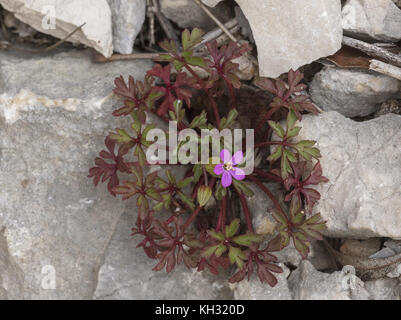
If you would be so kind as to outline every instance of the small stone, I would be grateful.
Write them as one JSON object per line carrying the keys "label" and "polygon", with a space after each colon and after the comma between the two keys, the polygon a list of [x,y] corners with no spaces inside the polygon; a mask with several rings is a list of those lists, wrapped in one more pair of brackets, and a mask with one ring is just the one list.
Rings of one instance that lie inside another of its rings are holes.
{"label": "small stone", "polygon": [[380,259],[390,257],[395,255],[395,253],[392,249],[388,248],[383,248],[383,249],[379,251],[374,254],[373,254],[368,258],[373,259]]}
{"label": "small stone", "polygon": [[369,281],[365,282],[365,289],[369,292],[371,300],[401,300],[401,284],[399,280],[395,279],[384,278],[379,280]]}
{"label": "small stone", "polygon": [[287,279],[291,271],[283,264],[278,265],[283,269],[283,273],[274,273],[275,277],[277,278],[278,282],[275,287],[270,287],[269,284],[260,282],[255,273],[249,282],[247,278],[238,283],[230,285],[234,293],[234,298],[237,300],[292,300],[292,296],[288,286]]}
{"label": "small stone", "polygon": [[321,163],[324,175],[329,179],[328,183],[318,185],[316,189],[321,195],[321,199],[314,208],[315,212],[320,212],[323,219],[327,221],[326,235],[332,237],[365,239],[371,237],[388,237],[394,239],[401,239],[401,217],[400,213],[401,201],[401,191],[400,187],[401,175],[401,149],[399,143],[401,139],[401,115],[388,114],[365,122],[355,122],[334,111],[321,113],[317,116],[309,115],[303,116],[302,127],[298,140],[315,140],[322,154]]}
{"label": "small stone", "polygon": [[134,42],[139,33],[145,20],[146,12],[146,0],[107,0],[111,9],[112,14],[113,32],[113,41],[114,51],[123,54],[132,54]]}
{"label": "small stone", "polygon": [[353,36],[354,37],[366,40],[372,39],[382,41],[396,42],[401,39],[401,10],[394,4],[392,0],[348,0],[342,10],[342,25],[345,33]]}
{"label": "small stone", "polygon": [[345,253],[343,254],[362,257],[368,257],[380,250],[381,244],[381,240],[378,238],[371,238],[373,239],[363,240],[347,240],[342,244],[340,248],[340,252]]}
{"label": "small stone", "polygon": [[[63,1],[53,0],[37,0],[33,1],[27,0],[0,0],[0,4],[7,10],[13,12],[16,18],[29,25],[38,31],[62,39],[74,31],[78,27],[85,23],[83,27],[68,38],[68,41],[75,43],[81,43],[93,48],[108,58],[112,55],[113,50],[112,39],[112,31],[111,12],[108,4],[106,0],[88,0],[84,1],[78,0]],[[53,16],[55,24],[51,25]]]}
{"label": "small stone", "polygon": [[366,71],[325,67],[323,70],[316,74],[311,83],[309,89],[312,100],[316,104],[322,109],[326,111],[336,111],[348,117],[361,117],[369,115],[378,110],[381,103],[391,98],[399,97],[401,89],[401,81],[384,75],[377,74],[373,72]]}

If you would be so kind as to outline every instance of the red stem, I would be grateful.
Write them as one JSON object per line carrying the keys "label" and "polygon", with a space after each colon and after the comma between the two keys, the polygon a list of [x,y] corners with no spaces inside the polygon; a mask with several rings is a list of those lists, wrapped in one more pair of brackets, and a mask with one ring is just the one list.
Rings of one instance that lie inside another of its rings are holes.
{"label": "red stem", "polygon": [[237,191],[243,209],[246,222],[247,223],[248,231],[253,233],[253,227],[252,223],[251,214],[249,210],[245,196],[241,193]]}
{"label": "red stem", "polygon": [[[195,210],[188,219],[183,226],[183,231],[192,223],[199,213],[201,208],[199,205],[198,205]],[[213,177],[210,182],[209,185],[209,186],[212,190],[216,181],[216,179],[217,178]]]}
{"label": "red stem", "polygon": [[225,226],[226,216],[226,210],[227,196],[224,196],[221,202],[220,213],[219,212],[218,222],[216,227],[216,231],[218,232]]}
{"label": "red stem", "polygon": [[281,183],[283,182],[283,179],[279,176],[275,174],[268,172],[266,172],[260,169],[256,168],[254,170],[254,174],[255,174],[268,179],[271,180]]}
{"label": "red stem", "polygon": [[185,67],[192,75],[198,82],[207,95],[212,105],[212,106],[218,129],[220,130],[220,117],[216,103],[211,95],[209,91],[206,87],[203,81],[190,66],[186,63],[184,59],[181,59],[181,60],[184,64]]}
{"label": "red stem", "polygon": [[276,198],[265,185],[256,178],[257,177],[252,176],[248,176],[248,178],[254,182],[271,200],[275,206],[278,211],[287,219],[287,216]]}
{"label": "red stem", "polygon": [[268,112],[263,116],[262,120],[259,121],[256,127],[256,131],[258,131],[266,121],[268,121],[271,117],[280,107],[279,106],[275,106],[277,107],[270,108]]}

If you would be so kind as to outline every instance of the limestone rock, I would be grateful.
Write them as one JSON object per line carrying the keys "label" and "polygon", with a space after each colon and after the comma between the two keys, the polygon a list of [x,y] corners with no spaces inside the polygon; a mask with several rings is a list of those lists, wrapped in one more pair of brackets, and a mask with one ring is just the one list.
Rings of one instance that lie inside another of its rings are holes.
{"label": "limestone rock", "polygon": [[358,122],[348,119],[336,112],[325,112],[317,116],[308,115],[303,117],[299,140],[316,140],[322,155],[321,163],[324,175],[331,181],[317,186],[316,190],[321,193],[321,199],[314,208],[314,212],[320,212],[328,227],[326,235],[336,237],[356,238],[381,237],[387,237],[395,239],[401,239],[401,217],[400,213],[401,201],[401,149],[399,143],[401,139],[401,116],[390,114],[365,122]]}
{"label": "limestone rock", "polygon": [[[104,185],[95,188],[87,175],[95,157],[104,147],[104,138],[111,129],[124,125],[122,120],[110,116],[118,101],[111,93],[114,78],[121,74],[127,77],[128,73],[141,79],[151,64],[147,62],[119,62],[103,65],[91,63],[91,54],[86,51],[72,51],[47,57],[38,55],[22,58],[0,51],[0,183],[3,187],[0,196],[0,280],[0,296],[16,299],[86,299],[92,297],[97,281],[97,273],[102,264],[105,251],[121,214],[133,211],[133,203],[124,202],[109,195]],[[55,282],[53,287],[51,282],[53,275]]]}
{"label": "limestone rock", "polygon": [[326,111],[336,111],[348,117],[366,116],[378,110],[381,103],[391,98],[399,97],[401,93],[401,81],[387,76],[366,71],[334,68],[325,68],[316,74],[311,83],[309,89],[312,100],[322,109]]}
{"label": "limestone rock", "polygon": [[29,25],[40,32],[51,35],[57,38],[63,39],[80,25],[86,23],[82,28],[69,37],[68,41],[84,44],[95,49],[106,57],[110,57],[113,51],[112,40],[112,31],[111,12],[108,4],[106,0],[88,0],[84,1],[78,0],[72,0],[68,1],[60,0],[37,0],[33,1],[27,0],[0,0],[0,4],[7,10],[13,12],[16,18]]}
{"label": "limestone rock", "polygon": [[291,68],[294,70],[319,58],[331,55],[341,48],[342,35],[341,18],[341,0],[327,0],[317,1],[301,0],[297,1],[287,0],[236,0],[250,24],[257,47],[258,52],[259,70],[261,76],[274,78],[286,72]]}
{"label": "limestone rock", "polygon": [[134,42],[139,33],[145,20],[146,12],[146,0],[107,0],[110,6],[112,14],[113,36],[113,41],[114,51],[124,54],[132,54]]}
{"label": "limestone rock", "polygon": [[348,0],[342,10],[342,24],[344,32],[358,38],[365,39],[372,39],[380,41],[386,41],[395,42],[401,39],[401,11],[392,0]]}

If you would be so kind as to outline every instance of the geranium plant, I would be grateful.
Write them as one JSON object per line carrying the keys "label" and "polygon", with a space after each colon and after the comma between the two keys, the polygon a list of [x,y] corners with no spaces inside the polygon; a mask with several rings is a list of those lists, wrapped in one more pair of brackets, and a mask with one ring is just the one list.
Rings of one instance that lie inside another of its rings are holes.
{"label": "geranium plant", "polygon": [[[132,234],[143,237],[137,247],[142,247],[149,258],[155,260],[154,271],[165,269],[169,273],[178,264],[184,263],[188,268],[196,268],[199,272],[206,269],[217,275],[222,268],[234,267],[229,282],[237,282],[256,273],[260,280],[274,286],[277,281],[274,273],[282,272],[273,253],[286,247],[292,241],[303,258],[307,257],[311,239],[321,239],[325,224],[319,214],[313,214],[313,208],[320,195],[312,186],[328,181],[323,175],[319,160],[321,156],[313,141],[294,141],[301,129],[297,124],[305,112],[319,113],[305,94],[306,85],[302,83],[302,72],[290,70],[286,81],[261,78],[255,82],[259,88],[273,94],[274,98],[261,111],[260,121],[253,127],[244,129],[255,129],[255,153],[262,151],[269,155],[249,175],[240,167],[249,150],[234,151],[220,143],[220,158],[216,163],[182,165],[185,171],[183,178],[178,178],[172,173],[169,161],[151,162],[146,158],[146,151],[152,143],[147,138],[149,132],[158,126],[154,123],[149,124],[150,118],[158,117],[162,121],[176,121],[179,132],[190,128],[199,133],[201,129],[233,130],[238,124],[241,82],[237,75],[239,69],[234,60],[250,52],[249,46],[232,42],[221,47],[214,41],[206,44],[208,56],[195,55],[195,47],[201,43],[203,32],[195,28],[192,32],[183,31],[181,49],[172,41],[165,41],[159,45],[167,52],[160,55],[155,65],[147,74],[143,82],[130,77],[127,83],[121,76],[116,79],[114,93],[123,99],[123,105],[112,112],[115,117],[125,116],[131,118],[131,128],[111,130],[105,141],[107,150],[102,150],[88,174],[96,186],[100,182],[107,182],[109,192],[114,196],[121,196],[122,200],[135,200],[139,212]],[[268,241],[254,231],[251,212],[248,205],[249,198],[253,195],[249,184],[259,187],[275,206],[273,217],[277,221],[276,234]],[[282,185],[285,195],[285,203],[279,202],[265,182],[274,182]],[[242,209],[239,217],[230,211],[229,203],[234,198],[238,199]],[[150,166],[158,164],[164,169],[150,172]],[[186,147],[186,142],[180,142],[176,148],[175,153]],[[206,77],[198,75],[201,68]],[[170,213],[167,219],[161,212]],[[121,176],[130,177],[121,181]]]}

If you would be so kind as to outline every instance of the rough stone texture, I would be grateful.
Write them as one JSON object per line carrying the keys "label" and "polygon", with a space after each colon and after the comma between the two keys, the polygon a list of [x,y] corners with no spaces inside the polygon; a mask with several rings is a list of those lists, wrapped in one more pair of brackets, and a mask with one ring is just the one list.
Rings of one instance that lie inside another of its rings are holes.
{"label": "rough stone texture", "polygon": [[325,112],[317,116],[308,115],[303,117],[302,126],[299,139],[316,140],[322,154],[321,162],[324,174],[331,181],[316,188],[321,194],[321,198],[314,210],[321,213],[328,226],[327,235],[335,237],[363,238],[372,237],[387,237],[401,240],[401,217],[400,213],[401,201],[401,149],[399,144],[401,140],[401,116],[390,114],[366,122],[358,122],[348,119],[336,112]]}
{"label": "rough stone texture", "polygon": [[379,280],[369,281],[365,282],[365,288],[370,294],[369,298],[372,300],[401,300],[401,282],[397,279],[392,279],[384,278]]}
{"label": "rough stone texture", "polygon": [[[202,29],[208,31],[216,27],[215,22],[192,0],[160,0],[160,8],[162,13],[169,19],[177,23],[179,27],[184,28],[192,28],[197,27]],[[224,23],[230,18],[230,9],[225,3],[221,3],[211,10],[211,11],[218,19]]]}
{"label": "rough stone texture", "polygon": [[[142,78],[151,64],[146,62],[119,62],[105,65],[91,64],[91,53],[74,51],[48,57],[36,56],[30,59],[21,59],[8,53],[0,52],[0,166],[2,190],[0,196],[0,296],[12,299],[77,299],[90,298],[95,290],[97,281],[97,272],[102,264],[103,256],[121,214],[133,211],[132,204],[109,196],[104,185],[96,188],[87,177],[89,167],[93,165],[93,160],[104,146],[104,138],[109,130],[123,124],[109,115],[116,105],[116,99],[110,94],[113,87],[113,79],[120,74]],[[56,269],[56,289],[44,289],[49,264]]]}
{"label": "rough stone texture", "polygon": [[365,39],[372,39],[380,41],[397,41],[401,39],[401,10],[394,4],[392,0],[348,0],[342,10],[342,24],[344,32],[358,38]]}
{"label": "rough stone texture", "polygon": [[296,270],[292,272],[288,280],[288,284],[293,296],[293,300],[352,300],[367,299],[369,295],[363,287],[363,282],[353,274],[349,274],[343,271],[337,271],[330,274],[317,271],[309,261],[305,260],[301,264]]}
{"label": "rough stone texture", "polygon": [[[86,23],[82,28],[69,37],[68,41],[81,43],[93,48],[101,53],[106,57],[110,57],[113,51],[112,40],[112,35],[111,12],[108,4],[106,0],[88,0],[84,1],[78,0],[72,0],[68,1],[60,0],[37,0],[33,1],[27,0],[0,0],[0,4],[6,9],[14,13],[17,18],[40,32],[62,39],[64,38],[79,26]],[[47,10],[51,7],[55,9],[56,29],[48,29],[42,25],[46,25],[46,17],[49,13]]]}
{"label": "rough stone texture", "polygon": [[293,68],[294,70],[319,58],[333,54],[341,48],[342,35],[341,18],[341,0],[322,0],[318,1],[300,0],[296,1],[288,0],[236,0],[250,24],[257,46],[260,75],[275,78]]}
{"label": "rough stone texture", "polygon": [[327,67],[316,74],[311,83],[309,89],[312,100],[322,109],[326,111],[336,111],[348,117],[366,116],[374,112],[379,109],[381,103],[391,98],[399,97],[401,93],[401,81],[390,77],[372,72],[357,70],[343,69]]}
{"label": "rough stone texture", "polygon": [[145,20],[146,12],[146,0],[108,0],[112,14],[113,36],[113,41],[114,51],[124,54],[132,54],[134,42],[139,33]]}
{"label": "rough stone texture", "polygon": [[279,264],[283,269],[283,273],[274,275],[278,278],[278,282],[274,288],[270,287],[267,283],[262,284],[256,276],[256,275],[249,281],[246,279],[236,284],[231,285],[234,292],[234,298],[237,300],[292,300],[292,296],[288,286],[287,279],[291,271],[283,264]]}
{"label": "rough stone texture", "polygon": [[200,273],[195,270],[189,270],[183,266],[178,267],[168,274],[164,270],[159,272],[151,271],[157,262],[148,258],[145,254],[142,249],[136,248],[136,244],[140,241],[140,237],[134,237],[130,236],[132,226],[135,226],[136,215],[129,213],[123,215],[120,220],[106,252],[104,262],[99,272],[97,289],[94,294],[94,299],[154,299],[158,300],[173,299],[232,299],[232,293],[225,277],[218,277],[208,273],[208,271]]}
{"label": "rough stone texture", "polygon": [[[254,194],[253,196],[249,198],[247,202],[249,207],[249,209],[252,214],[252,221],[255,232],[259,234],[266,235],[273,235],[276,227],[277,223],[272,216],[272,212],[274,211],[274,205],[271,201],[262,190],[253,184],[248,184]],[[282,198],[282,192],[279,188],[279,185],[276,183],[265,184],[266,186],[278,199]]]}

